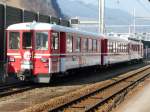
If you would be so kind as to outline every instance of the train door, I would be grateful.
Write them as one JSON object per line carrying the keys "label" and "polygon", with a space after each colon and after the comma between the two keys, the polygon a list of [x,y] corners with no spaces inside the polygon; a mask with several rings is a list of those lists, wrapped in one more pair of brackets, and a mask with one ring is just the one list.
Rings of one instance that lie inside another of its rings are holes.
{"label": "train door", "polygon": [[59,43],[60,41],[59,45],[61,46],[60,49],[60,54],[61,54],[63,54],[61,55],[60,56],[59,63],[59,71],[61,72],[65,72],[66,70],[66,62],[67,56],[66,58],[67,55],[63,55],[64,54],[66,54],[67,49],[68,49],[70,50],[68,51],[73,50],[69,48],[71,47],[72,49],[72,44],[70,45],[70,43],[69,43],[69,46],[67,46],[68,44],[67,42],[69,42],[73,43],[71,42],[73,41],[69,41],[72,40],[72,37],[68,38],[71,40],[68,41],[68,39],[65,32],[60,32],[60,39]]}
{"label": "train door", "polygon": [[108,40],[106,39],[101,39],[101,64],[103,65],[110,64],[106,61],[108,61],[107,57],[108,49]]}
{"label": "train door", "polygon": [[33,68],[33,61],[32,57],[33,51],[33,46],[32,41],[33,41],[32,39],[33,35],[32,33],[28,31],[29,32],[22,32],[21,43],[21,51],[20,49],[21,57],[21,67],[19,76],[20,74],[22,78],[27,77],[29,76],[27,75],[31,75],[31,72]]}
{"label": "train door", "polygon": [[101,43],[101,39],[99,39],[97,43],[97,50],[99,54],[100,52],[100,63],[99,61],[100,65],[102,65],[101,54],[101,46],[102,48]]}
{"label": "train door", "polygon": [[[20,45],[21,38],[21,34],[20,31],[8,31],[7,36],[7,50],[8,64],[8,72],[9,74],[13,73],[11,74],[17,73],[17,71],[20,71],[21,56],[20,51],[21,48],[20,47],[21,43]],[[14,67],[15,65],[15,69]]]}
{"label": "train door", "polygon": [[52,31],[51,34],[51,45],[50,43],[51,47],[51,73],[58,73],[60,70],[60,66],[59,68],[60,62],[59,63],[60,57],[60,32]]}
{"label": "train door", "polygon": [[132,57],[131,58],[132,53],[131,55],[132,51],[132,45],[129,41],[128,46],[128,56],[129,56],[128,60],[130,61]]}
{"label": "train door", "polygon": [[34,41],[35,45],[34,46],[35,48],[34,49],[33,56],[34,54],[34,59],[33,63],[34,67],[33,72],[34,75],[38,75],[40,77],[47,77],[47,74],[48,76],[50,70],[50,66],[49,62],[50,56],[49,39],[50,35],[49,31],[38,31],[34,32],[34,38],[35,36]]}

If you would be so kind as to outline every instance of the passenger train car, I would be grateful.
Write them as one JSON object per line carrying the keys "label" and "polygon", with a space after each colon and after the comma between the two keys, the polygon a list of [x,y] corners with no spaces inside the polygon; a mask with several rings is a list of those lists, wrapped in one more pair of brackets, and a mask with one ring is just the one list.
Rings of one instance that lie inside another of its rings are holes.
{"label": "passenger train car", "polygon": [[15,74],[23,80],[27,78],[36,82],[43,83],[49,83],[52,75],[61,75],[66,72],[76,69],[81,68],[93,66],[99,66],[99,67],[116,63],[134,60],[138,60],[143,58],[143,46],[141,42],[130,41],[126,39],[108,37],[104,35],[100,34],[96,34],[78,30],[71,28],[45,23],[41,23],[33,22],[31,23],[21,23],[10,25],[7,29],[7,44],[8,70],[8,74]]}
{"label": "passenger train car", "polygon": [[108,63],[108,65],[118,63],[130,61],[138,61],[143,59],[143,43],[139,41],[128,40],[127,38],[120,38],[112,37],[108,37],[107,40],[107,53],[105,55],[103,61],[104,59],[103,65],[107,65]]}

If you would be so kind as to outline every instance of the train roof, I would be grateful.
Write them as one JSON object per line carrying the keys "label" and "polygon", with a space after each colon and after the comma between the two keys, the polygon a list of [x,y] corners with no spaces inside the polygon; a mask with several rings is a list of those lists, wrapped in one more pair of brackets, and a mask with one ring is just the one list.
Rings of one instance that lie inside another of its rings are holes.
{"label": "train roof", "polygon": [[106,36],[108,40],[115,41],[119,41],[117,42],[122,41],[120,42],[124,41],[122,42],[128,42],[129,41],[128,38],[117,37],[113,36]]}
{"label": "train roof", "polygon": [[128,43],[137,44],[141,43],[142,45],[142,42],[140,41],[129,40],[128,38],[118,37],[110,36],[105,37],[109,40],[113,41],[124,42]]}
{"label": "train roof", "polygon": [[15,24],[8,26],[7,30],[54,30],[62,32],[75,33],[77,33],[81,35],[85,35],[90,36],[88,35],[92,36],[97,37],[102,37],[104,38],[105,36],[101,34],[94,33],[80,30],[73,28],[71,28],[63,26],[52,24],[47,23],[35,22],[29,22],[27,23],[21,23]]}
{"label": "train roof", "polygon": [[107,39],[113,41],[119,41],[123,42],[121,41],[128,42],[133,42],[131,43],[135,42],[127,39],[129,38],[125,38],[110,36],[106,36],[102,34],[94,33],[81,30],[80,30],[73,28],[62,26],[53,24],[38,22],[28,22],[26,23],[19,23],[8,26],[7,30],[54,30],[62,32],[74,33],[78,33],[80,35],[94,36],[94,37]]}

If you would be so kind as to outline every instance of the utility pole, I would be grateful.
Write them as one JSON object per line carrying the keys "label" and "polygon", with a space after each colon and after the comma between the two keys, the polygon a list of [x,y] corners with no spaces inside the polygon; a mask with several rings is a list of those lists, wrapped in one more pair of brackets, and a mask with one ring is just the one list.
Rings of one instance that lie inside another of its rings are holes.
{"label": "utility pole", "polygon": [[104,33],[104,29],[105,25],[104,23],[105,9],[105,0],[99,0],[99,33],[102,32],[100,33]]}
{"label": "utility pole", "polygon": [[136,23],[135,19],[136,21],[135,9],[134,7],[133,12],[133,17],[134,15],[133,22],[133,28],[134,38],[136,35],[135,36],[136,31]]}
{"label": "utility pole", "polygon": [[130,36],[131,34],[131,25],[129,25],[129,30],[128,31]]}

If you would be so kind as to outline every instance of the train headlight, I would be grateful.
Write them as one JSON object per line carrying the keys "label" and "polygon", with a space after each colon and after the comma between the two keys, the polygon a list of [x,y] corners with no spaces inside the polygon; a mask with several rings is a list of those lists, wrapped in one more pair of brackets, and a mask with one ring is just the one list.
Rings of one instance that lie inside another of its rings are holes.
{"label": "train headlight", "polygon": [[15,58],[13,57],[9,57],[9,62],[15,62]]}
{"label": "train headlight", "polygon": [[46,58],[41,58],[41,61],[44,63],[48,62],[48,59]]}

